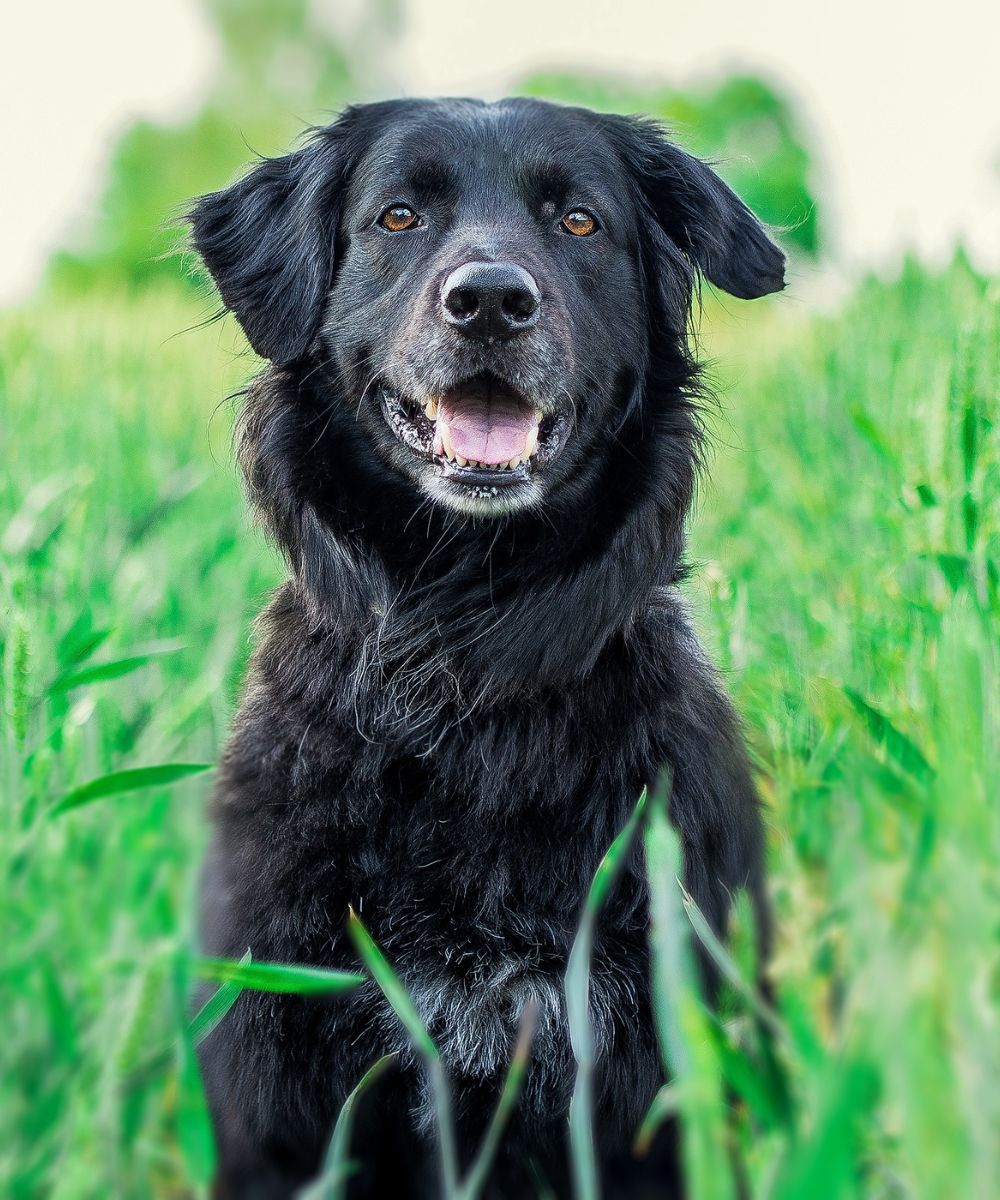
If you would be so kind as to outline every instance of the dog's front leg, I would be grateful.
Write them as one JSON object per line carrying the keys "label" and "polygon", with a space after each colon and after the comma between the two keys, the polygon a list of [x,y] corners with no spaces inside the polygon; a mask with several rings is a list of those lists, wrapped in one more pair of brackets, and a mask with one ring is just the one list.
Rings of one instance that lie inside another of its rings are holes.
{"label": "dog's front leg", "polygon": [[332,1082],[320,1082],[329,1059],[324,1040],[311,1039],[315,1051],[312,1063],[300,1062],[289,1048],[288,1030],[315,1023],[308,1003],[296,997],[244,992],[221,1024],[208,1037],[198,1052],[215,1134],[218,1166],[213,1195],[218,1200],[285,1200],[292,1197],[316,1173],[335,1108],[329,1096]]}

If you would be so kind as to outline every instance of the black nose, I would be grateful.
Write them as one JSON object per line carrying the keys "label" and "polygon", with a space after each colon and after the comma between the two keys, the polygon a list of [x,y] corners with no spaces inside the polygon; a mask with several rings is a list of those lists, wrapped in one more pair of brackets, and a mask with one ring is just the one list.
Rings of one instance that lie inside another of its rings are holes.
{"label": "black nose", "polygon": [[538,287],[532,276],[522,267],[510,262],[474,262],[462,264],[447,277],[441,291],[441,301],[445,320],[471,336],[482,338],[504,338],[529,328],[537,323],[541,299]]}

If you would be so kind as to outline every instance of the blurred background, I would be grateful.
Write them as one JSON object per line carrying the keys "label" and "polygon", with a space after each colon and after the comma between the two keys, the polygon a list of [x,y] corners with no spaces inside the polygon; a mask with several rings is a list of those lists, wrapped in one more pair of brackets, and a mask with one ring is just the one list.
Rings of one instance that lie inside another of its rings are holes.
{"label": "blurred background", "polygon": [[844,267],[890,266],[909,248],[940,263],[961,240],[977,263],[1000,264],[1000,119],[995,54],[1000,38],[1000,9],[981,0],[957,0],[946,9],[914,11],[901,4],[847,0],[832,14],[808,14],[793,0],[685,5],[633,0],[572,6],[514,0],[487,12],[458,0],[273,0],[160,0],[155,16],[126,0],[101,0],[86,6],[45,3],[23,7],[5,41],[0,82],[8,172],[0,246],[0,299],[22,298],[38,282],[53,251],[66,251],[85,265],[127,266],[133,275],[169,242],[150,233],[178,202],[229,177],[251,152],[276,153],[308,122],[321,122],[345,102],[394,94],[469,94],[490,98],[525,91],[662,114],[697,148],[722,160],[769,221],[802,227],[795,243]]}
{"label": "blurred background", "polygon": [[[708,296],[699,333],[721,404],[710,416],[715,458],[692,522],[691,609],[744,715],[767,817],[772,888],[780,930],[768,1040],[738,987],[693,1059],[701,1085],[670,1101],[713,1153],[693,1158],[694,1198],[736,1196],[726,1145],[740,1145],[754,1197],[994,1197],[1000,1172],[1000,812],[998,627],[1000,623],[1000,7],[963,0],[924,13],[901,3],[671,5],[643,0],[516,0],[486,8],[449,0],[162,0],[155,6],[99,0],[86,5],[35,3],[7,16],[0,56],[4,177],[0,241],[0,867],[2,1046],[0,1050],[0,1189],[12,1198],[204,1195],[213,1159],[185,1004],[198,963],[191,915],[207,793],[251,645],[251,623],[282,568],[246,519],[229,447],[233,394],[258,366],[231,320],[205,325],[217,307],[175,221],[189,197],[228,183],[255,154],[273,154],[347,103],[393,94],[528,94],[664,118],[687,148],[708,157],[781,239],[790,257],[789,290],[757,305]],[[746,930],[737,922],[733,970],[750,978]]]}

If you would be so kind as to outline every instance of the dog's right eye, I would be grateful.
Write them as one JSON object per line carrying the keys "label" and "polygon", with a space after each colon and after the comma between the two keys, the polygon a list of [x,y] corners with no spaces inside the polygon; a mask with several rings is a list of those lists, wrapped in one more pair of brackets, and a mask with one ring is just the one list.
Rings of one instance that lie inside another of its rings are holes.
{"label": "dog's right eye", "polygon": [[391,232],[402,232],[414,226],[418,220],[418,215],[406,205],[393,205],[384,211],[379,219],[379,224]]}

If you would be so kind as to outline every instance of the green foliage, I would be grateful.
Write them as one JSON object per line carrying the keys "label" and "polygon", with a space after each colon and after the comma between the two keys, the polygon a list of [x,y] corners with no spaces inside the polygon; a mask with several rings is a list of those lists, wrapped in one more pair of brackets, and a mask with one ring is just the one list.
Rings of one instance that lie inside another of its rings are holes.
{"label": "green foliage", "polygon": [[[192,1018],[188,1027],[188,1032],[196,1046],[203,1042],[221,1022],[232,1008],[242,992],[245,984],[230,974],[205,1001]],[[236,965],[244,968],[252,962],[252,954],[248,949]]]}
{"label": "green foliage", "polygon": [[196,1055],[194,1033],[185,1018],[191,982],[187,963],[183,955],[176,955],[174,961],[174,1019],[177,1027],[176,1048],[176,1073],[177,1085],[176,1122],[177,1138],[188,1178],[201,1192],[207,1189],[213,1178],[216,1162],[214,1138]]}
{"label": "green foliage", "polygon": [[51,809],[49,815],[55,816],[105,797],[169,784],[191,775],[198,774],[211,769],[211,763],[172,763],[130,769],[108,773],[72,789],[63,795]]}
{"label": "green foliage", "polygon": [[755,76],[730,76],[715,84],[684,90],[604,76],[546,73],[529,77],[516,89],[521,93],[614,112],[648,115],[663,120],[687,150],[713,161],[721,174],[762,220],[777,229],[785,246],[812,257],[822,249],[822,229],[812,176],[814,168],[802,129],[790,102],[771,84]]}
{"label": "green foliage", "polygon": [[[651,805],[645,843],[650,900],[654,1016],[666,1070],[671,1082],[665,1087],[680,1123],[682,1159],[692,1195],[707,1200],[731,1200],[737,1193],[727,1146],[728,1139],[721,1059],[710,1037],[712,1018],[704,1006],[681,903],[683,867],[680,838],[667,819],[667,786],[659,787]],[[650,1135],[655,1114],[644,1123],[643,1140]],[[667,1115],[660,1092],[659,1115]]]}
{"label": "green foliage", "polygon": [[224,186],[258,156],[284,152],[310,122],[328,121],[336,110],[378,85],[380,52],[396,19],[396,0],[378,0],[364,7],[352,28],[334,29],[331,16],[307,0],[208,0],[206,6],[220,47],[214,83],[202,109],[185,123],[168,126],[141,120],[125,132],[114,149],[96,222],[85,241],[55,256],[49,273],[61,287],[97,284],[136,286],[167,279],[201,285],[203,278],[194,263],[179,256],[184,232],[178,221],[192,197]]}
{"label": "green foliage", "polygon": [[[11,1198],[180,1195],[209,1161],[191,1057],[183,1047],[172,963],[180,952],[190,953],[189,902],[203,839],[207,775],[199,774],[96,801],[49,819],[58,798],[93,779],[154,765],[215,762],[248,651],[249,621],[279,574],[271,552],[245,528],[234,471],[227,465],[229,410],[211,411],[246,372],[247,363],[221,361],[218,327],[180,334],[199,319],[198,307],[150,290],[140,306],[127,297],[55,302],[0,317],[0,427],[4,432],[5,469],[0,480],[0,923],[4,933],[0,988],[6,1035],[0,1055],[0,1193]],[[141,658],[143,666],[126,674],[78,676],[99,664]],[[52,686],[76,673],[75,687]]]}
{"label": "green foliage", "polygon": [[[415,1051],[422,1061],[434,1102],[439,1145],[442,1200],[477,1200],[489,1181],[489,1176],[503,1133],[516,1106],[527,1068],[528,1057],[537,1017],[537,1005],[529,1004],[521,1018],[520,1031],[494,1113],[468,1170],[460,1180],[456,1148],[454,1112],[444,1063],[431,1036],[399,977],[352,908],[348,928],[360,958],[406,1031]],[[349,1130],[343,1130],[339,1120],[335,1128],[329,1156],[335,1161],[346,1153]],[[371,1082],[372,1073],[380,1066],[377,1062],[357,1086],[347,1101],[352,1104],[356,1093]],[[338,1181],[342,1176],[342,1170],[333,1174]]]}
{"label": "green foliage", "polygon": [[435,1109],[443,1200],[458,1200],[458,1162],[449,1085],[440,1054],[417,1009],[391,965],[352,909],[349,918],[349,931],[359,956],[405,1029],[416,1052],[422,1061]]}
{"label": "green foliage", "polygon": [[333,995],[352,990],[363,982],[363,976],[355,973],[318,968],[294,964],[268,963],[203,957],[197,964],[197,973],[202,978],[216,982],[225,987],[234,985],[240,988],[278,993],[313,996]]}
{"label": "green foliage", "polygon": [[[65,291],[97,286],[137,288],[168,281],[199,290],[206,283],[200,265],[185,251],[183,215],[192,198],[230,183],[259,155],[282,154],[310,124],[328,122],[342,106],[385,91],[384,53],[400,24],[399,0],[377,0],[360,8],[353,19],[335,22],[329,12],[307,0],[205,0],[220,49],[213,84],[198,111],[182,123],[166,125],[141,120],[126,130],[114,147],[96,217],[50,264],[49,281]],[[532,77],[513,90],[608,109],[645,112],[669,121],[696,152],[719,160],[721,172],[764,220],[784,229],[787,245],[812,256],[820,249],[820,230],[810,181],[811,161],[790,105],[767,82],[751,77],[733,77],[713,87],[682,91],[585,76],[551,74]]]}
{"label": "green foliage", "polygon": [[146,665],[161,655],[174,653],[182,647],[171,646],[158,648],[145,654],[128,656],[72,670],[63,671],[50,685],[51,691],[68,691],[91,683],[119,678]]}
{"label": "green foliage", "polygon": [[795,1126],[809,1134],[776,1147],[743,1131],[756,1179],[774,1178],[776,1196],[986,1196],[1000,1166],[996,1092],[985,1082],[1000,1066],[1000,897],[994,884],[1000,867],[998,593],[1000,454],[1000,293],[959,260],[939,279],[910,262],[895,285],[866,281],[841,316],[768,322],[756,330],[753,352],[735,321],[717,322],[708,347],[732,372],[721,388],[736,431],[722,424],[711,492],[695,528],[695,553],[705,554],[695,580],[695,601],[752,727],[752,740],[772,831],[772,879],[778,912],[777,1005],[792,1047],[783,1052],[795,1095]]}
{"label": "green foliage", "polygon": [[592,951],[599,915],[631,852],[647,802],[647,791],[643,789],[626,825],[617,836],[599,864],[586,898],[567,966],[565,981],[566,1010],[571,1043],[577,1066],[576,1080],[570,1108],[569,1123],[574,1186],[580,1200],[595,1200],[599,1193],[593,1130],[595,1048],[590,1019],[590,979]]}
{"label": "green foliage", "polygon": [[[780,929],[769,994],[758,990],[745,906],[738,908],[732,944],[718,947],[674,879],[677,848],[650,797],[646,852],[655,869],[654,936],[669,965],[658,992],[677,1080],[662,1093],[638,1143],[669,1113],[680,1118],[688,1160],[714,1188],[729,1168],[713,1147],[739,1147],[753,1197],[886,1200],[991,1195],[1000,1172],[1000,811],[1000,662],[1000,289],[959,261],[939,275],[910,264],[895,283],[867,280],[839,314],[815,317],[788,303],[706,309],[705,350],[724,365],[715,462],[695,519],[688,600],[746,720],[770,833],[771,885]],[[234,964],[225,968],[222,997],[192,1026],[187,1006],[197,966],[190,929],[194,881],[205,833],[206,774],[168,781],[49,817],[56,801],[91,780],[156,765],[215,762],[248,652],[250,620],[279,574],[273,556],[247,526],[227,447],[229,409],[210,410],[251,368],[219,353],[219,326],[170,336],[198,322],[199,305],[172,289],[148,289],[143,298],[59,299],[0,317],[0,423],[7,439],[0,488],[0,840],[3,1042],[0,1052],[0,1191],[14,1199],[191,1195],[212,1165],[192,1048],[239,994]],[[720,1019],[699,1006],[680,941],[713,956],[726,980]],[[134,670],[99,669],[141,658]]]}
{"label": "green foliage", "polygon": [[318,1178],[303,1191],[302,1200],[345,1200],[347,1183],[357,1167],[350,1158],[350,1143],[356,1105],[362,1096],[395,1060],[396,1054],[388,1054],[379,1059],[365,1073],[346,1098],[338,1113],[328,1151]]}
{"label": "green foliage", "polygon": [[287,116],[268,122],[249,118],[246,126],[224,112],[211,107],[182,126],[166,126],[140,121],[123,134],[114,151],[95,223],[84,245],[56,253],[48,269],[52,282],[63,288],[121,284],[137,287],[162,278],[201,286],[205,279],[196,263],[182,254],[185,234],[180,220],[191,197],[223,187],[258,153],[275,152],[302,127]]}

